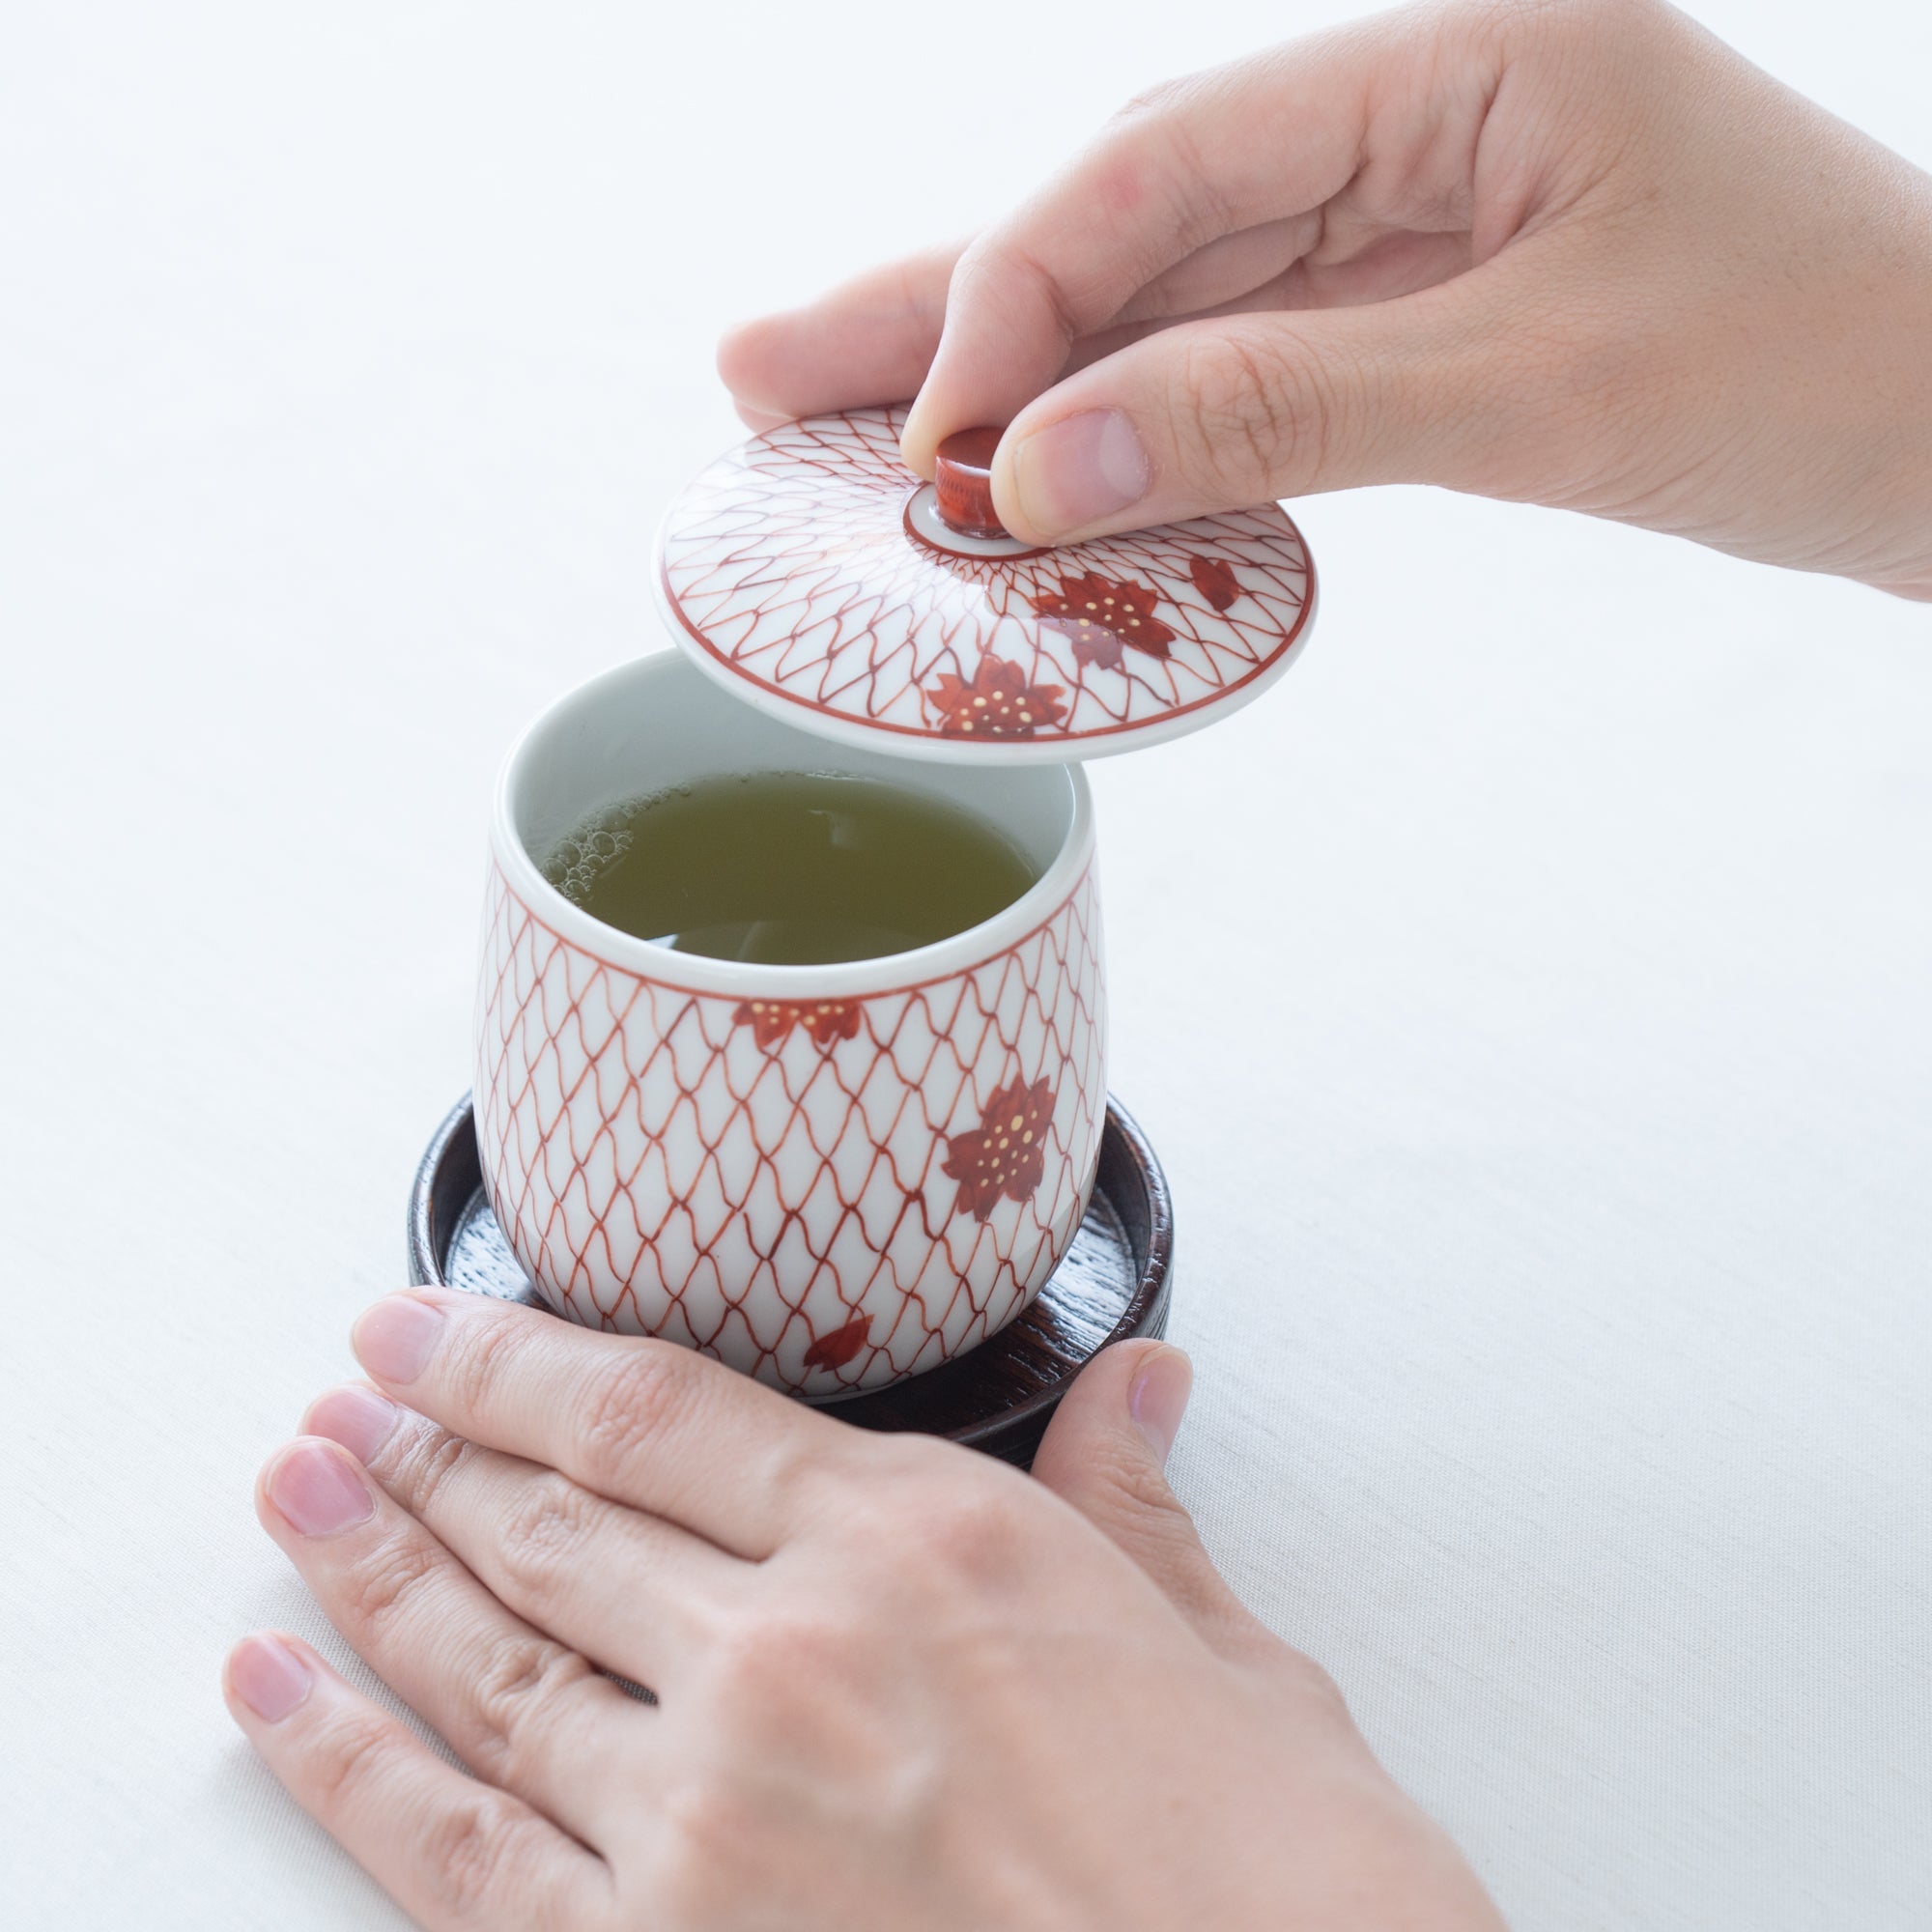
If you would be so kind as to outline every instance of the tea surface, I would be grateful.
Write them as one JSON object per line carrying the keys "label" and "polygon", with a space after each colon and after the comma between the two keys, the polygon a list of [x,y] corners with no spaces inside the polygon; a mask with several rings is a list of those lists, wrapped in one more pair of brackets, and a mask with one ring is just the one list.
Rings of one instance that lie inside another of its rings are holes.
{"label": "tea surface", "polygon": [[591,916],[618,929],[680,952],[763,964],[818,964],[870,958],[932,944],[988,919],[1021,896],[1037,878],[1034,866],[1004,833],[972,813],[910,789],[865,778],[768,772],[701,780],[605,808],[562,840],[542,868],[547,879]]}

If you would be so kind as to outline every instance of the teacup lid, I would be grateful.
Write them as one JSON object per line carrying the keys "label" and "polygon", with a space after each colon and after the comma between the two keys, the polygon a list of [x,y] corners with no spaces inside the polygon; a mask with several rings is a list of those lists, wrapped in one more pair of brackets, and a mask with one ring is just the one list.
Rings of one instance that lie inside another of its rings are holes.
{"label": "teacup lid", "polygon": [[1289,668],[1306,639],[1317,600],[1313,565],[1295,524],[1275,503],[1059,547],[1032,548],[1006,535],[993,512],[988,472],[998,431],[967,430],[941,445],[936,483],[923,484],[897,453],[902,407],[805,418],[765,432],[710,465],[673,504],[659,534],[657,590],[677,640],[699,668],[739,696],[825,738],[946,762],[1062,762],[1129,751],[1193,730],[1250,701]]}

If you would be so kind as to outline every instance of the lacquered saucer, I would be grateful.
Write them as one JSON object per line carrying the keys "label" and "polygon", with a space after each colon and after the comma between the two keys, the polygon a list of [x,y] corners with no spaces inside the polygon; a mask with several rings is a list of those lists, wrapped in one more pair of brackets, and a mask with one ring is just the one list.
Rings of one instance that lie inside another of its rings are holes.
{"label": "lacquered saucer", "polygon": [[[1151,1147],[1127,1112],[1110,1098],[1102,1136],[1094,1195],[1071,1247],[1034,1303],[1009,1325],[966,1354],[895,1385],[828,1406],[827,1412],[860,1428],[938,1435],[1028,1467],[1053,1410],[1073,1377],[1099,1350],[1118,1340],[1164,1333],[1172,1282],[1174,1216],[1166,1179]],[[470,1102],[467,1094],[439,1126],[418,1168],[409,1198],[408,1259],[411,1281],[544,1305],[502,1236],[483,1188]]]}

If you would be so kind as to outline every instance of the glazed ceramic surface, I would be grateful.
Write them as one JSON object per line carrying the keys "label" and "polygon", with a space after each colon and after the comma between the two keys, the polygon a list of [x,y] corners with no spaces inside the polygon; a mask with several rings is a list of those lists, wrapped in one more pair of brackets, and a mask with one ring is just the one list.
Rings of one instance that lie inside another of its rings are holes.
{"label": "glazed ceramic surface", "polygon": [[[1027,1467],[1063,1395],[1098,1350],[1122,1340],[1164,1335],[1171,1294],[1174,1230],[1171,1197],[1155,1151],[1118,1101],[1109,1101],[1092,1198],[1071,1246],[1038,1294],[1002,1332],[949,1364],[839,1403],[838,1419],[861,1428],[939,1435]],[[438,1127],[410,1191],[410,1280],[540,1306],[545,1304],[508,1246],[484,1193],[473,1109],[468,1097]]]}
{"label": "glazed ceramic surface", "polygon": [[1042,551],[983,533],[973,507],[987,500],[965,472],[951,501],[905,468],[896,449],[903,410],[873,409],[782,424],[718,460],[677,500],[660,532],[658,594],[676,637],[697,667],[737,695],[826,738],[912,757],[973,763],[1058,762],[1135,749],[1197,728],[1249,701],[1287,670],[1307,637],[1315,607],[1314,570],[1296,526],[1274,504]]}
{"label": "glazed ceramic surface", "polygon": [[828,748],[725,696],[677,657],[662,653],[592,681],[543,715],[509,756],[497,792],[480,979],[475,1102],[485,1184],[508,1243],[554,1308],[588,1324],[676,1339],[792,1392],[822,1399],[883,1385],[961,1353],[1021,1313],[1069,1245],[1091,1192],[1105,1109],[1102,973],[1091,804],[1077,770],[1042,769],[998,775],[934,767],[913,781],[995,821],[1034,858],[1038,883],[996,920],[918,952],[834,967],[762,967],[679,954],[601,925],[544,881],[537,863],[584,814],[615,800],[704,775],[765,769],[834,771],[909,781],[903,761]]}

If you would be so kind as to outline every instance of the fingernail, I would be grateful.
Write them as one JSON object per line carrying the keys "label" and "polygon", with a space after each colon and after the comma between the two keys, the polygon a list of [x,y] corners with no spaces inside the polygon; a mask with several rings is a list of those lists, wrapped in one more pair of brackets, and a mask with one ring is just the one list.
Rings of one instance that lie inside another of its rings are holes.
{"label": "fingernail", "polygon": [[302,1440],[285,1451],[271,1471],[267,1486],[270,1501],[301,1535],[316,1537],[335,1534],[367,1520],[374,1512],[375,1500],[361,1475],[332,1445]]}
{"label": "fingernail", "polygon": [[1044,535],[1055,537],[1078,531],[1118,514],[1145,497],[1151,479],[1151,464],[1130,419],[1117,409],[1081,412],[1023,438],[1012,459],[1014,482],[1024,519]]}
{"label": "fingernail", "polygon": [[428,1364],[444,1323],[441,1310],[410,1294],[395,1294],[379,1301],[359,1318],[352,1332],[352,1345],[361,1364],[380,1380],[396,1383],[412,1383]]}
{"label": "fingernail", "polygon": [[1131,1386],[1129,1400],[1130,1415],[1158,1459],[1164,1464],[1179,1430],[1191,1389],[1192,1372],[1190,1359],[1179,1349],[1163,1345],[1151,1354]]}
{"label": "fingernail", "polygon": [[371,1463],[392,1433],[402,1411],[374,1390],[352,1385],[329,1391],[316,1401],[303,1420],[301,1434],[326,1437],[340,1444],[366,1465]]}
{"label": "fingernail", "polygon": [[313,1676],[305,1662],[285,1644],[270,1636],[251,1636],[239,1645],[229,1658],[228,1679],[237,1695],[259,1718],[270,1724],[279,1722],[303,1703],[313,1686]]}

